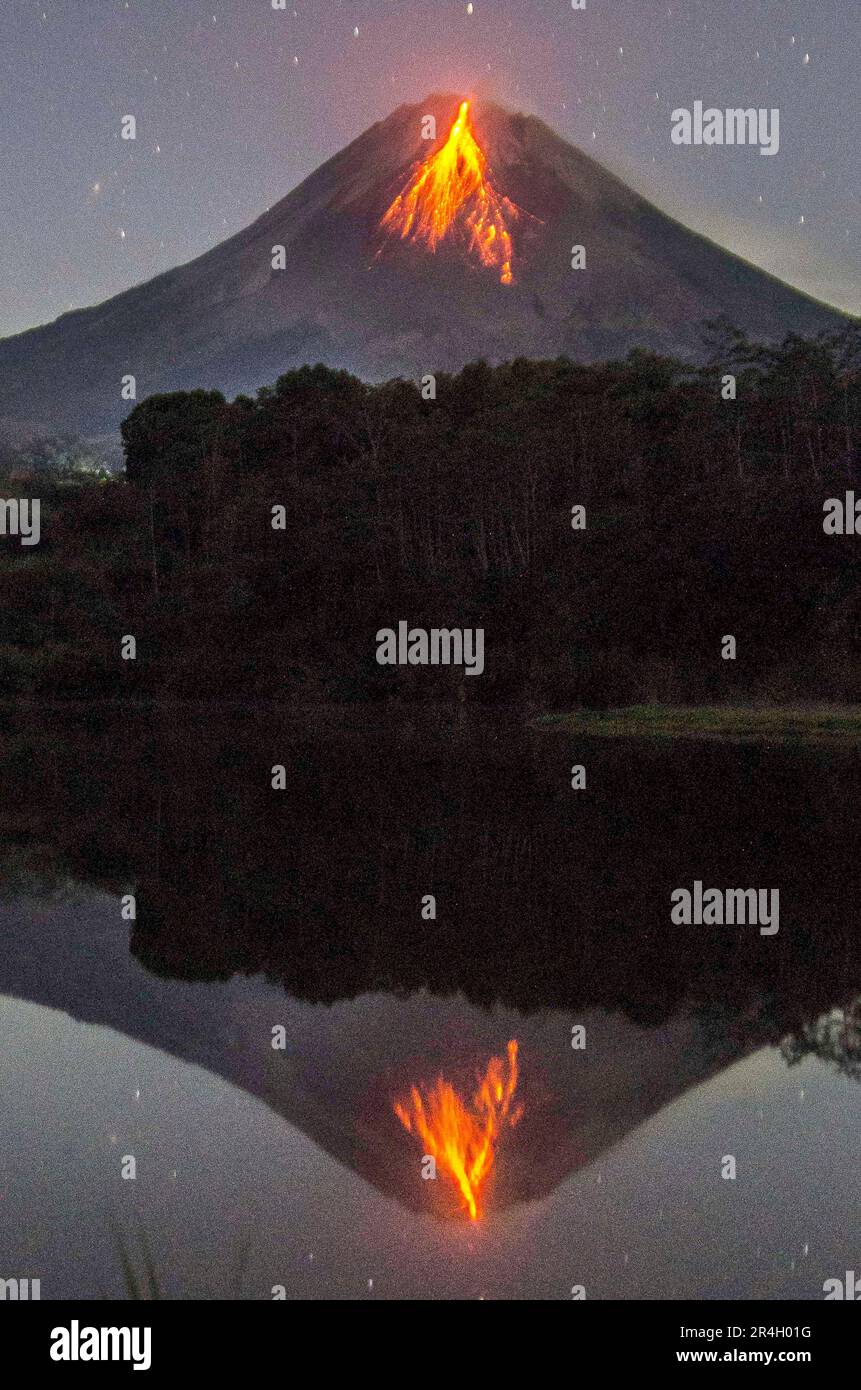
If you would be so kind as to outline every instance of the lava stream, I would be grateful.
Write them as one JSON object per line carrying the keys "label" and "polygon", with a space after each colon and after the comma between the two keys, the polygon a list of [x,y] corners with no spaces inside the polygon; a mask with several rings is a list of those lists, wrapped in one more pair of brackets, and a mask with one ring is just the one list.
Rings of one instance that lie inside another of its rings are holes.
{"label": "lava stream", "polygon": [[394,1110],[404,1127],[422,1141],[426,1151],[455,1182],[471,1220],[476,1222],[480,1215],[480,1197],[494,1162],[497,1140],[504,1125],[514,1126],[522,1115],[522,1106],[511,1110],[518,1079],[518,1042],[512,1039],[507,1046],[507,1063],[500,1057],[491,1058],[474,1094],[471,1109],[467,1108],[451,1084],[440,1076],[432,1088],[413,1086],[407,1100],[394,1103]]}
{"label": "lava stream", "polygon": [[487,161],[471,127],[469,101],[463,101],[445,144],[420,164],[404,189],[393,201],[382,218],[381,228],[422,244],[434,253],[439,242],[457,232],[466,237],[469,251],[478,255],[484,265],[499,271],[501,284],[513,284],[512,264],[513,254],[511,227],[520,214],[520,209],[508,199],[495,191],[487,175]]}

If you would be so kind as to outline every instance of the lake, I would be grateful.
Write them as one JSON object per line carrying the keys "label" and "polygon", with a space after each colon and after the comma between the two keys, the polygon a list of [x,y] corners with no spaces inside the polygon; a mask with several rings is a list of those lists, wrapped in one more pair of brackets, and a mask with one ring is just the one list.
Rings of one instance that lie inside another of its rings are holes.
{"label": "lake", "polygon": [[[855,827],[860,772],[856,749],[588,738],[566,730],[527,730],[516,717],[343,711],[314,715],[200,709],[39,711],[5,723],[0,804],[0,1278],[40,1278],[42,1298],[116,1298],[148,1285],[162,1297],[493,1298],[821,1298],[824,1281],[861,1267],[858,1173],[861,1144],[861,951],[857,923],[861,871]],[[475,1222],[445,1165],[423,1177],[427,1145],[399,1119],[394,1106],[446,1079],[471,1114],[478,1076],[516,1040],[518,1073],[510,1114],[500,1120]],[[693,884],[780,890],[780,929],[672,923],[670,894]],[[572,790],[572,766],[586,768],[586,788]]]}

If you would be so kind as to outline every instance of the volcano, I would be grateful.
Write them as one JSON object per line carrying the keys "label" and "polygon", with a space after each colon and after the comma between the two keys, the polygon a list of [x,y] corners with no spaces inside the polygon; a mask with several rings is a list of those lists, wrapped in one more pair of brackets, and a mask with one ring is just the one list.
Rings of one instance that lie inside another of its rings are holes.
{"label": "volcano", "polygon": [[[623,355],[634,345],[696,359],[701,350],[703,321],[723,315],[757,339],[775,341],[791,331],[807,335],[845,323],[843,315],[799,293],[668,217],[533,116],[510,113],[492,102],[466,102],[460,95],[438,94],[399,108],[327,162],[250,227],[195,260],[105,302],[0,342],[0,419],[35,421],[88,435],[115,428],[131,407],[121,396],[121,378],[134,374],[138,400],[151,393],[200,387],[252,392],[290,368],[314,361],[348,369],[370,381],[459,368],[472,359],[551,358],[564,354],[582,362]],[[572,247],[586,247],[586,269],[572,269]]]}

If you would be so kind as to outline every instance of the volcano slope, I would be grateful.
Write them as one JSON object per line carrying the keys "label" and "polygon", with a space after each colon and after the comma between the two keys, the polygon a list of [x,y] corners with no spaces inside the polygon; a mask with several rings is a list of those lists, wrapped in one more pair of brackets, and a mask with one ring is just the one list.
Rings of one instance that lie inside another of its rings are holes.
{"label": "volcano slope", "polygon": [[[568,356],[582,362],[623,355],[633,346],[697,357],[704,321],[723,315],[759,341],[834,329],[844,321],[839,313],[802,295],[668,217],[534,117],[511,113],[488,101],[464,107],[460,95],[435,94],[416,105],[402,106],[323,165],[253,225],[195,260],[105,302],[0,342],[0,419],[36,421],[88,435],[115,428],[130,408],[120,394],[123,375],[135,375],[137,396],[197,387],[244,393],[307,361],[347,368],[370,381],[459,368],[469,361]],[[586,269],[572,269],[572,247],[586,249]],[[422,167],[436,159],[435,176],[420,184]],[[431,115],[436,123],[436,139],[423,139]]]}

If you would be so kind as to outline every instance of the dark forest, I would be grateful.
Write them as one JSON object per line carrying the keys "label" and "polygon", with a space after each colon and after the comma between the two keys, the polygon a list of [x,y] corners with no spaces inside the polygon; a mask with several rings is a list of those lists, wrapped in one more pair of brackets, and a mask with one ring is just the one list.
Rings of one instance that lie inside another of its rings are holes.
{"label": "dark forest", "polygon": [[[3,584],[0,678],[7,698],[269,699],[296,704],[362,701],[464,701],[548,710],[652,702],[861,700],[858,537],[824,533],[823,506],[859,484],[861,330],[856,326],[812,341],[790,336],[779,346],[753,345],[727,323],[710,324],[704,367],[636,350],[623,361],[584,366],[569,360],[474,364],[429,386],[400,379],[370,386],[345,372],[317,366],[290,372],[252,398],[200,390],[147,398],[123,422],[126,473],[110,477],[59,465],[50,449],[0,459],[4,495],[41,498],[41,544],[33,551],[9,535],[0,541]],[[374,634],[404,619],[413,624],[485,628],[486,669],[481,680],[464,681],[461,668],[378,667]],[[737,637],[737,660],[721,660],[723,635]],[[121,640],[136,637],[136,660],[121,659]],[[574,507],[585,507],[585,527],[571,526]],[[734,375],[736,399],[727,399],[727,375]]]}

